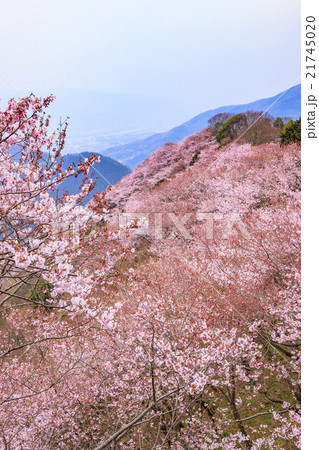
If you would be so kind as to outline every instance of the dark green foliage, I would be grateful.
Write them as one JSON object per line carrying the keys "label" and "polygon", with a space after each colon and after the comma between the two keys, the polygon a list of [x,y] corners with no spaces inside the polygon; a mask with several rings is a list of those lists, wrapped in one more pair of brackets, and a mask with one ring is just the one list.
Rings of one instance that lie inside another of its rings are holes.
{"label": "dark green foliage", "polygon": [[209,126],[209,128],[213,136],[217,136],[216,135],[221,128],[224,123],[229,119],[230,119],[232,115],[229,113],[221,113],[217,114],[208,120]]}
{"label": "dark green foliage", "polygon": [[192,160],[191,160],[189,165],[191,166],[195,164],[198,159],[199,155],[200,155],[200,151],[198,150],[199,151],[195,151],[197,152],[193,155]]}
{"label": "dark green foliage", "polygon": [[159,180],[154,184],[153,189],[157,187],[166,181],[168,180],[164,178]]}
{"label": "dark green foliage", "polygon": [[240,113],[233,116],[226,121],[222,126],[216,135],[216,140],[219,142],[227,138],[233,139],[238,136],[238,135],[247,125],[247,118],[245,114]]}
{"label": "dark green foliage", "polygon": [[220,126],[221,121],[227,116],[219,114],[210,119],[212,134],[216,131],[216,127],[220,127],[217,133],[216,134],[216,140],[224,145],[228,142],[240,136],[242,142],[247,142],[255,146],[270,142],[275,142],[279,141],[279,134],[287,122],[292,120],[290,118],[284,117],[278,117],[275,119],[266,112],[260,111],[248,111],[230,117]]}
{"label": "dark green foliage", "polygon": [[300,143],[301,141],[301,118],[299,118],[299,119],[295,121],[291,120],[285,125],[279,136],[280,136],[280,141],[281,145],[287,145],[292,142],[296,142]]}
{"label": "dark green foliage", "polygon": [[50,294],[53,288],[53,286],[51,285],[46,281],[42,278],[40,278],[32,289],[29,296],[29,302],[34,303],[34,307],[36,308],[41,305],[45,307],[49,305],[48,300],[50,300],[51,296]]}

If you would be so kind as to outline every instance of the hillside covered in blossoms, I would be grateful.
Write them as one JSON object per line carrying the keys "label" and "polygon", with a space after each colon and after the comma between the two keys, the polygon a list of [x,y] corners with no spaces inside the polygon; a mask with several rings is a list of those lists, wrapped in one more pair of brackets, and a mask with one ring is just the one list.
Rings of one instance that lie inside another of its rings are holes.
{"label": "hillside covered in blossoms", "polygon": [[[156,151],[133,171],[84,205],[83,199],[94,189],[89,174],[96,157],[92,155],[77,165],[63,166],[62,149],[66,133],[49,134],[45,110],[53,98],[43,100],[32,97],[9,103],[8,110],[0,112],[1,173],[0,284],[1,323],[0,386],[0,449],[42,449],[300,449],[300,144],[295,141],[282,146],[278,139],[254,146],[241,137],[221,140],[207,127],[178,143],[167,143]],[[80,176],[84,179],[76,195],[59,194],[57,186],[65,180]],[[10,147],[20,145],[19,160],[11,158]]]}

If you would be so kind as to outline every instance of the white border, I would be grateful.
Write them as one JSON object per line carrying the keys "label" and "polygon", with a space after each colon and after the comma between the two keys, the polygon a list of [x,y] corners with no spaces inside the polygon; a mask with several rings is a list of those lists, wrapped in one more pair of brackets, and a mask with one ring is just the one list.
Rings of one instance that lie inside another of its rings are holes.
{"label": "white border", "polygon": [[[301,98],[302,140],[302,446],[304,450],[318,448],[318,439],[319,424],[318,420],[319,388],[318,334],[319,330],[319,266],[318,262],[319,248],[319,203],[318,198],[319,188],[319,106],[316,111],[316,129],[317,139],[308,139],[306,127],[308,114],[307,97],[310,92],[309,84],[313,83],[312,93],[319,99],[319,2],[315,0],[302,0],[301,17],[301,56],[302,94]],[[314,16],[316,27],[316,48],[315,52],[316,78],[310,81],[306,76],[306,61],[305,29],[307,16]]]}

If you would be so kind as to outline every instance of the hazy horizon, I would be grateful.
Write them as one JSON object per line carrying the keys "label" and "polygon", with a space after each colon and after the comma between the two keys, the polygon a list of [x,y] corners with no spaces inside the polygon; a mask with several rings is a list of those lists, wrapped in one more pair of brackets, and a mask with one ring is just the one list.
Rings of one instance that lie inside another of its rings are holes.
{"label": "hazy horizon", "polygon": [[[271,96],[284,90],[300,76],[300,0],[273,0],[260,2],[227,0],[220,2],[209,0],[164,0],[158,1],[140,0],[136,1],[128,0],[107,1],[97,0],[42,1],[38,0],[3,0],[1,4],[2,20],[0,31],[2,45],[1,52],[3,64],[0,73],[18,91],[56,90],[62,88],[86,89],[107,94],[120,94],[124,93],[154,97],[163,101],[189,105],[194,113],[225,104],[247,103],[256,99]],[[14,90],[1,77],[0,92],[8,91],[15,95]]]}

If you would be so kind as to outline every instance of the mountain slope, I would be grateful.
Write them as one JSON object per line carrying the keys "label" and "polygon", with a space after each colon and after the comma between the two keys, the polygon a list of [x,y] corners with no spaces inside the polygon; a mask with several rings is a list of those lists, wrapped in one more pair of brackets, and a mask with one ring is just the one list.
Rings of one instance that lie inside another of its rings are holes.
{"label": "mountain slope", "polygon": [[[90,200],[96,192],[102,192],[110,185],[116,184],[119,181],[126,175],[131,174],[131,169],[117,161],[111,158],[95,153],[95,155],[100,157],[100,162],[94,164],[94,170],[93,179],[95,183],[94,189],[89,196]],[[83,179],[83,175],[81,174],[77,177],[71,176],[63,181],[59,186],[59,196],[66,192],[72,195],[77,194]],[[62,170],[65,170],[74,163],[76,166],[82,161],[92,155],[92,152],[83,152],[80,154],[67,154],[63,156]],[[21,146],[12,146],[9,151],[14,160],[19,161],[20,155],[22,148]],[[49,154],[43,151],[43,161],[49,161]],[[89,200],[85,199],[84,204]],[[88,175],[92,175],[93,171]]]}
{"label": "mountain slope", "polygon": [[285,93],[280,93],[275,96],[269,98],[258,100],[248,104],[224,106],[201,113],[190,120],[164,133],[158,133],[145,139],[140,140],[127,144],[111,147],[106,150],[102,153],[120,161],[128,165],[133,168],[139,164],[155,150],[168,142],[177,142],[181,140],[195,132],[207,127],[208,120],[213,116],[221,112],[229,112],[235,114],[249,110],[258,111],[265,111],[267,108],[270,115],[283,117],[287,116],[295,119],[300,116],[301,104],[301,84],[289,88]]}
{"label": "mountain slope", "polygon": [[[96,182],[94,189],[90,195],[90,199],[94,193],[95,193],[104,191],[110,184],[114,184],[120,180],[124,176],[130,173],[131,171],[128,167],[108,157],[96,154],[100,157],[100,162],[94,164],[95,170],[94,179]],[[70,195],[78,192],[83,176],[76,177],[78,178],[71,177],[67,179],[61,184],[59,189],[61,193],[68,191]],[[62,168],[65,169],[73,163],[78,164],[80,160],[88,157],[92,154],[88,152],[84,152],[80,154],[68,154],[64,156],[64,162]]]}

